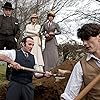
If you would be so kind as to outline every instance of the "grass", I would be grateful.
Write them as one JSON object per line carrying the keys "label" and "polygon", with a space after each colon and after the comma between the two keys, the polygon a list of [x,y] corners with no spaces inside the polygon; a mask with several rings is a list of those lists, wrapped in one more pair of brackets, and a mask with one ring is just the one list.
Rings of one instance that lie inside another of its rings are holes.
{"label": "grass", "polygon": [[6,67],[6,63],[2,62],[0,62],[0,82],[4,81],[6,78],[5,79]]}

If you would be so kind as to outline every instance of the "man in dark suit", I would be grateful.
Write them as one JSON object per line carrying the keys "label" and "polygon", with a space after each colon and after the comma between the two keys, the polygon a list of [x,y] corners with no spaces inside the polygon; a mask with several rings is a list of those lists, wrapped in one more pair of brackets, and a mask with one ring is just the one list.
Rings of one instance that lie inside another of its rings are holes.
{"label": "man in dark suit", "polygon": [[0,49],[3,50],[5,46],[6,48],[6,49],[10,50],[11,49],[16,49],[17,48],[17,44],[15,40],[15,38],[18,39],[19,37],[19,30],[20,32],[19,26],[18,19],[14,18],[12,15],[13,10],[12,5],[11,3],[7,2],[3,5],[5,6],[2,6],[4,14],[2,15],[0,15]]}
{"label": "man in dark suit", "polygon": [[[1,50],[5,49],[3,48],[6,47],[6,49],[10,50],[11,49],[16,49],[17,48],[17,44],[16,40],[18,39],[19,37],[20,32],[18,31],[20,31],[19,26],[18,19],[14,18],[12,15],[12,13],[14,9],[12,8],[12,4],[10,2],[6,2],[4,5],[3,7],[2,5],[3,13],[5,14],[1,15],[0,16],[0,50]],[[7,67],[7,73],[6,76],[8,80],[9,78],[9,70]],[[16,39],[15,41],[15,37]]]}
{"label": "man in dark suit", "polygon": [[[39,71],[39,68],[37,60],[35,56],[30,53],[33,47],[34,43],[34,42],[33,38],[28,36],[28,37],[23,38],[21,42],[21,49],[19,50],[1,50],[0,53],[3,55],[1,56],[7,58],[4,60],[3,58],[1,59],[0,60],[3,60],[10,63],[15,66],[12,69],[11,77],[10,82],[9,82],[7,91],[6,100],[34,100],[34,87],[32,83],[32,79],[33,73],[35,77],[38,78],[44,77],[44,76],[49,78],[52,75],[51,72],[45,71],[45,74],[38,73],[34,73],[29,71],[24,71],[26,70],[21,69],[21,66],[24,66],[25,68],[29,68],[33,69],[37,71]],[[16,69],[18,70],[15,70]]]}

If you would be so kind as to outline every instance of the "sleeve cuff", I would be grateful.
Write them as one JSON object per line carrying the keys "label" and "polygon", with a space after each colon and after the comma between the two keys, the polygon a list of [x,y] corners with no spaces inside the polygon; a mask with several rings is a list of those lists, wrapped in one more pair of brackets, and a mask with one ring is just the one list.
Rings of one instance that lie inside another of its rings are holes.
{"label": "sleeve cuff", "polygon": [[61,93],[61,98],[63,98],[65,100],[74,100],[72,99],[65,93],[63,93],[62,95]]}

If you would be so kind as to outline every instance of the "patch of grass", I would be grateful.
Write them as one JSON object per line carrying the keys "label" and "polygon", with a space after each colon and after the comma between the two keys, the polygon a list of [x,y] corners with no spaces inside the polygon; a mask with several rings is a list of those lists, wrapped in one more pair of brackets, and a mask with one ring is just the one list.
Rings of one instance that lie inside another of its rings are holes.
{"label": "patch of grass", "polygon": [[2,62],[4,63],[0,62],[0,82],[5,80],[6,79],[5,74],[6,76],[6,65],[7,67],[6,63]]}

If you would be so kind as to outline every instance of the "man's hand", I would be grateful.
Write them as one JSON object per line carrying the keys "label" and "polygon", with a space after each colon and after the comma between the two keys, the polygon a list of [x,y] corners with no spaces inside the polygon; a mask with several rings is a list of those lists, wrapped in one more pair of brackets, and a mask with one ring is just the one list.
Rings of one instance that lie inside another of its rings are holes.
{"label": "man's hand", "polygon": [[47,37],[50,37],[49,34],[44,35]]}
{"label": "man's hand", "polygon": [[44,75],[45,77],[49,77],[53,75],[51,74],[53,73],[46,71]]}
{"label": "man's hand", "polygon": [[54,32],[49,32],[49,35],[54,35]]}
{"label": "man's hand", "polygon": [[13,62],[9,65],[13,68],[17,70],[20,69],[21,69],[21,65],[15,62]]}

